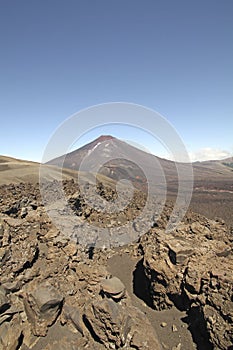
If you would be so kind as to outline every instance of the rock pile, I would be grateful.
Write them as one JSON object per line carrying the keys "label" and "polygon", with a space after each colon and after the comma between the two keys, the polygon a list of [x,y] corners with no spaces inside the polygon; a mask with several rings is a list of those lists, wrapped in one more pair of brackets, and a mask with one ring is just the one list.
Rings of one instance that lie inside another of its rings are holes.
{"label": "rock pile", "polygon": [[[146,315],[133,305],[125,286],[119,278],[110,275],[106,267],[106,260],[112,253],[111,248],[103,250],[92,247],[91,251],[74,241],[71,235],[67,237],[53,224],[41,202],[38,188],[28,184],[0,187],[0,349],[7,350],[48,350],[105,349],[152,350],[161,349],[157,336]],[[200,336],[207,341],[207,349],[224,350],[231,350],[233,345],[233,270],[232,235],[223,222],[210,220],[190,212],[177,229],[171,234],[165,234],[165,226],[172,208],[167,205],[159,221],[151,223],[152,228],[134,243],[131,251],[140,257],[144,275],[147,280],[152,306],[158,310],[167,309],[175,306],[187,312],[187,319],[196,344]],[[80,214],[76,216],[92,220],[103,220],[103,216],[98,217],[96,212],[87,212],[87,206],[80,201],[78,206],[79,195],[72,181],[65,183],[65,191]],[[131,209],[127,211],[128,219],[143,207],[144,198],[138,199],[139,192]],[[51,196],[57,195],[51,191]]]}
{"label": "rock pile", "polygon": [[[12,210],[8,212],[4,208],[10,208],[16,201],[20,201],[18,189],[16,185],[15,198],[2,197],[2,214],[0,214],[0,318],[0,348],[4,350],[34,350],[43,349],[47,350],[68,349],[116,349],[120,348],[141,350],[148,349],[160,349],[156,334],[145,315],[131,305],[131,301],[122,282],[118,278],[110,276],[106,268],[106,259],[110,251],[102,252],[97,249],[91,259],[85,247],[78,245],[68,237],[64,237],[47,216],[43,206],[37,198],[37,206],[32,209],[30,200],[25,215],[21,216],[21,210],[12,214]],[[141,334],[141,322],[148,325],[148,335]],[[25,196],[23,189],[29,190],[25,185],[19,185],[20,189]]]}
{"label": "rock pile", "polygon": [[158,310],[166,309],[176,305],[179,309],[187,311],[194,337],[200,336],[207,338],[214,349],[230,349],[233,343],[233,255],[232,244],[233,238],[223,223],[214,221],[192,214],[170,235],[165,234],[162,227],[153,229],[140,240],[141,248],[143,252],[143,265],[145,275],[150,285],[150,293],[154,308]]}

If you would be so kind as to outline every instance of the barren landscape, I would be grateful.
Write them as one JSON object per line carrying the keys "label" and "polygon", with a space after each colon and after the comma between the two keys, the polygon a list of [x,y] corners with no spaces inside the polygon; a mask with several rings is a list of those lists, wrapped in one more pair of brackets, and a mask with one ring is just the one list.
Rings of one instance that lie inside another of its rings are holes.
{"label": "barren landscape", "polygon": [[[151,204],[152,219],[145,235],[140,232],[148,224],[146,215],[141,221],[142,226],[133,225],[128,234],[132,238],[127,245],[122,233],[123,227],[133,221],[143,209],[147,200],[146,183],[142,173],[127,161],[110,163],[106,161],[97,177],[97,184],[93,173],[81,173],[89,189],[89,200],[96,194],[109,202],[117,198],[116,182],[125,177],[134,183],[134,198],[120,214],[101,213],[85,202],[77,182],[78,169],[77,162],[81,160],[84,153],[102,142],[107,142],[105,137],[97,140],[67,157],[73,163],[76,158],[76,169],[63,168],[63,187],[67,203],[65,207],[57,208],[61,222],[69,224],[69,235],[57,227],[48,212],[55,209],[47,206],[46,199],[58,204],[60,198],[57,189],[60,169],[59,164],[45,165],[52,175],[45,179],[48,197],[42,199],[38,181],[40,164],[1,157],[0,170],[0,247],[1,269],[0,302],[0,342],[2,350],[113,349],[126,349],[151,350],[159,349],[182,350],[233,349],[233,296],[232,211],[233,205],[232,169],[221,161],[194,164],[194,190],[190,207],[184,218],[170,234],[164,232],[172,211],[177,190],[177,181],[172,161],[161,160],[168,184],[168,195],[161,215],[157,219],[158,197]],[[118,140],[107,138],[108,142],[114,146],[114,152],[127,159],[127,152],[134,152],[148,163],[153,156],[133,148]],[[93,233],[88,230],[84,222],[95,228],[95,244],[85,244]],[[103,244],[101,229],[106,229],[109,235]],[[124,195],[128,196],[127,185],[124,190]]]}
{"label": "barren landscape", "polygon": [[61,0],[13,1],[0,1],[0,111],[0,350],[233,350],[233,98],[233,0],[166,0],[70,1]]}

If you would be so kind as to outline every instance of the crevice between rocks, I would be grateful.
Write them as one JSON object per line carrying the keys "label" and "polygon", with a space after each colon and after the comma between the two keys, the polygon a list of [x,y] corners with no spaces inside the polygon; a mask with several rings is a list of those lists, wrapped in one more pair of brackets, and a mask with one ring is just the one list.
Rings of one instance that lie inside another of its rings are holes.
{"label": "crevice between rocks", "polygon": [[154,309],[153,305],[153,301],[151,296],[150,293],[150,283],[144,272],[143,262],[142,258],[137,264],[135,269],[133,273],[133,292],[137,297],[145,302],[147,306],[153,309]]}
{"label": "crevice between rocks", "polygon": [[206,326],[206,322],[204,318],[204,316],[200,307],[196,306],[195,307],[191,307],[187,312],[187,317],[183,318],[182,321],[188,324],[188,328],[192,335],[193,340],[196,345],[198,350],[213,350],[213,346],[210,342],[208,331]]}
{"label": "crevice between rocks", "polygon": [[90,333],[92,337],[94,340],[95,341],[101,344],[103,344],[101,340],[96,334],[93,329],[92,325],[91,324],[87,318],[85,314],[82,316],[83,322],[84,324]]}
{"label": "crevice between rocks", "polygon": [[[181,320],[188,325],[188,329],[192,336],[193,340],[197,347],[197,350],[213,350],[213,346],[210,342],[209,335],[207,328],[206,322],[203,315],[201,308],[197,306],[191,306],[189,301],[185,293],[184,289],[184,285],[181,285],[182,294],[167,294],[168,297],[179,311],[185,311],[188,315]],[[148,306],[154,310],[153,299],[151,295],[150,281],[145,274],[143,263],[143,257],[137,264],[135,269],[133,273],[133,292],[137,297],[145,302],[147,306]],[[226,350],[233,350],[233,346],[232,348]]]}
{"label": "crevice between rocks", "polygon": [[15,349],[16,350],[20,350],[21,346],[22,346],[24,337],[23,333],[21,333],[19,339],[18,338],[18,343]]}

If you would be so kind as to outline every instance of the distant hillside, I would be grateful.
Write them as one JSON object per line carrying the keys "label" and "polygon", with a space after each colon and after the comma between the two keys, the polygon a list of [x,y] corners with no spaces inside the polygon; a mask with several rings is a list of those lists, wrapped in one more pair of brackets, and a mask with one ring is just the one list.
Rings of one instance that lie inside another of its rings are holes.
{"label": "distant hillside", "polygon": [[[138,161],[138,164],[141,164],[143,169],[149,173],[158,171],[158,174],[163,169],[168,182],[176,181],[177,177],[177,171],[175,162],[157,157],[132,146],[125,142],[111,136],[107,135],[100,137],[84,146],[74,151],[50,161],[47,164],[78,170],[84,158],[90,158],[89,169],[92,170],[92,162],[97,160],[91,157],[92,152],[98,150],[95,154],[96,158],[98,155],[98,162],[105,165],[100,170],[107,176],[109,176],[118,181],[123,175],[131,179],[137,179],[143,181],[141,172],[136,165],[126,159],[134,159]],[[224,161],[213,161],[197,162],[193,163],[193,170],[196,181],[211,178],[217,180],[228,179],[232,179],[232,173],[228,166],[226,166],[224,162],[230,162],[230,158]],[[178,166],[180,166],[185,171],[187,164],[183,163]],[[115,160],[108,161],[110,157],[115,158]]]}
{"label": "distant hillside", "polygon": [[[92,162],[98,162],[102,165],[99,170],[100,173],[116,181],[125,178],[130,180],[136,188],[147,191],[147,180],[142,170],[147,172],[158,194],[161,178],[159,175],[162,171],[165,175],[166,179],[167,197],[173,200],[177,197],[178,181],[176,163],[147,153],[111,136],[102,136],[79,149],[50,161],[48,164],[53,164],[59,167],[74,169],[78,170],[82,162],[82,160],[86,158],[89,171],[92,171]],[[196,162],[192,164],[194,179],[192,200],[190,205],[193,210],[213,219],[217,217],[221,217],[229,224],[233,224],[233,170],[231,166],[232,158],[223,160]],[[186,175],[187,164],[182,163],[179,167],[182,173]],[[186,189],[193,185],[189,181],[190,179],[186,177]],[[126,159],[128,159],[132,158],[136,160],[135,164]],[[111,155],[114,160],[108,160]],[[92,155],[98,157],[93,159]],[[136,165],[141,164],[141,168]]]}
{"label": "distant hillside", "polygon": [[224,159],[222,162],[222,164],[231,168],[233,168],[233,157],[229,157],[231,158]]}
{"label": "distant hillside", "polygon": [[[16,184],[22,182],[26,182],[35,183],[39,182],[39,175],[40,163],[22,160],[4,156],[0,156],[0,185],[7,184],[12,184],[10,183]],[[64,169],[63,174],[64,178],[69,179],[73,178],[75,176],[74,172],[68,169]],[[50,167],[50,174],[51,180],[57,178],[59,169],[55,167]]]}
{"label": "distant hillside", "polygon": [[[147,153],[111,136],[102,136],[77,150],[52,160],[46,165],[49,171],[45,175],[47,180],[59,179],[60,168],[63,167],[62,171],[63,179],[77,179],[78,174],[78,170],[84,158],[87,160],[87,170],[82,173],[82,178],[92,183],[95,183],[95,177],[92,172],[93,160],[102,165],[98,172],[98,178],[114,187],[115,181],[123,179],[128,179],[140,190],[147,191],[148,187],[147,179],[143,171],[149,174],[150,179],[156,189],[157,193],[166,186],[168,198],[175,199],[177,195],[178,184],[176,163],[155,156]],[[233,169],[232,167],[233,157],[222,160],[196,162],[192,164],[194,177],[193,192],[191,207],[195,211],[205,215],[210,218],[221,217],[229,224],[233,224]],[[5,184],[24,182],[29,182],[34,183],[39,181],[39,174],[40,164],[38,163],[0,156],[0,185]],[[161,170],[166,178],[166,183],[161,185]],[[180,164],[180,169],[185,174],[187,164]],[[188,189],[191,185],[189,182],[190,179],[186,179],[186,185]],[[131,157],[135,162],[130,161]],[[113,159],[109,160],[111,156]]]}

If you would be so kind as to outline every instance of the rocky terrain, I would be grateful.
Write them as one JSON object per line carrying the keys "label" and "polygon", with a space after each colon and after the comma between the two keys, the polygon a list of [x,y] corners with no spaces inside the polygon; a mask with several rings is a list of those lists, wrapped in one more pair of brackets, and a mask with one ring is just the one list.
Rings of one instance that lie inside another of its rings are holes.
{"label": "rocky terrain", "polygon": [[[233,238],[231,230],[222,220],[214,221],[189,211],[181,224],[170,234],[165,234],[165,227],[172,209],[172,203],[167,203],[160,218],[152,221],[146,234],[137,236],[135,241],[118,248],[110,245],[104,249],[94,245],[86,246],[77,241],[73,234],[67,236],[55,226],[45,209],[45,203],[41,201],[39,186],[28,183],[0,186],[0,258],[1,262],[0,297],[0,348],[4,350],[101,349],[162,349],[183,350],[196,349],[203,350],[214,349],[229,350],[233,349],[233,278],[232,273],[233,263],[232,242]],[[81,220],[110,229],[116,227],[120,228],[141,211],[146,200],[140,192],[135,192],[132,206],[128,206],[124,216],[118,221],[108,215],[100,216],[83,202],[79,190],[73,181],[64,181],[64,188],[70,208],[79,224]],[[100,186],[97,190],[100,195],[111,200],[115,195],[114,189]],[[78,224],[77,229],[79,237],[86,234]],[[66,206],[63,210],[64,217],[70,218]],[[157,207],[152,207],[156,215]]]}
{"label": "rocky terrain", "polygon": [[[95,179],[91,171],[93,164],[102,165],[98,171],[98,176],[104,178],[105,183],[127,179],[140,191],[148,192],[148,186],[147,176],[154,187],[150,189],[155,193],[166,193],[167,199],[176,200],[178,187],[177,174],[177,170],[174,162],[154,156],[138,149],[126,143],[111,136],[106,135],[100,137],[88,144],[64,156],[51,160],[48,166],[43,166],[43,176],[46,181],[60,178],[61,167],[62,169],[62,178],[67,180],[76,179],[80,176],[91,183],[95,183]],[[212,219],[219,217],[223,218],[228,225],[233,225],[233,170],[232,166],[233,162],[232,157],[224,160],[197,162],[192,164],[194,179],[194,183],[188,179],[187,188],[193,188],[191,204],[191,208],[196,212],[200,213]],[[0,156],[0,184],[38,183],[40,176],[40,163],[25,161],[4,156]],[[78,170],[84,158],[86,160],[85,167],[87,168],[81,175]],[[186,164],[180,164],[179,166],[182,173],[186,173]],[[187,178],[183,178],[181,182],[185,183]]]}
{"label": "rocky terrain", "polygon": [[[172,200],[176,200],[178,187],[178,176],[175,162],[157,157],[130,145],[128,143],[108,135],[105,135],[74,151],[50,161],[49,160],[48,164],[63,168],[64,175],[69,170],[78,170],[83,166],[86,171],[93,172],[95,167],[99,165],[98,174],[101,174],[116,181],[123,179],[127,179],[139,190],[147,192],[149,183],[153,186],[150,190],[155,193],[164,192],[166,187],[167,197]],[[179,163],[179,170],[183,177],[180,182],[184,184],[187,182],[187,188],[183,191],[193,187],[191,207],[195,211],[204,215],[212,219],[219,217],[223,218],[227,224],[233,225],[233,170],[232,166],[233,162],[232,157],[224,160],[197,162],[192,163],[193,179],[190,176],[190,165],[183,163]]]}

